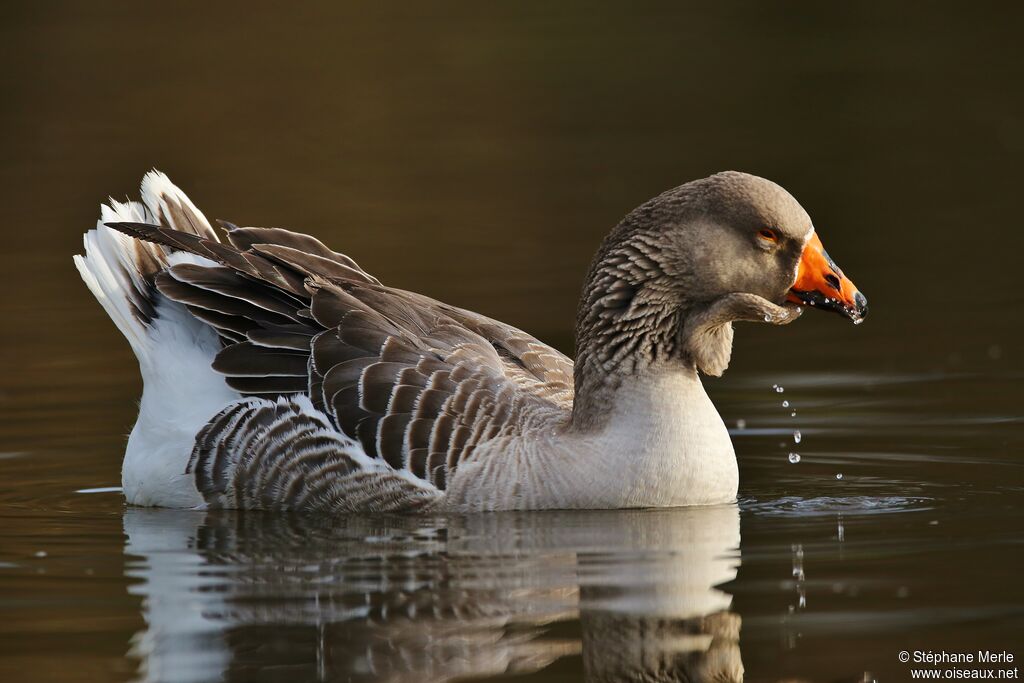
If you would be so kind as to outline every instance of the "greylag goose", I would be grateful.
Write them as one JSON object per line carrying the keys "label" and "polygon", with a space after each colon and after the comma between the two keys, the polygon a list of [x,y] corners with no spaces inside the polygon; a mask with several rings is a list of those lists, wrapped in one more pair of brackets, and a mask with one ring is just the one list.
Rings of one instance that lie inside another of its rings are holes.
{"label": "greylag goose", "polygon": [[74,257],[79,273],[138,356],[144,386],[138,418],[128,440],[122,475],[124,495],[131,504],[171,507],[343,511],[472,511],[517,509],[657,507],[723,503],[736,499],[738,466],[727,429],[701,384],[698,373],[719,376],[729,364],[735,320],[787,324],[800,315],[800,303],[841,313],[858,323],[867,312],[867,301],[829,257],[803,208],[780,185],[752,175],[727,171],[671,189],[630,212],[601,244],[587,276],[577,318],[576,362],[524,332],[473,312],[386,285],[313,237],[277,228],[238,227],[222,221],[226,242],[185,194],[155,170],[142,180],[142,201],[103,205],[97,227],[85,234],[85,255]]}

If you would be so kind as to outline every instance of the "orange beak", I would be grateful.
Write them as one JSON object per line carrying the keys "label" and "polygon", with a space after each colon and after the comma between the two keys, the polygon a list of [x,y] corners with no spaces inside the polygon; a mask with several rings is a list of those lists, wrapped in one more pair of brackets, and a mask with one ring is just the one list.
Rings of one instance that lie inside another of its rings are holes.
{"label": "orange beak", "polygon": [[867,299],[843,273],[826,252],[818,235],[814,232],[806,245],[801,256],[796,280],[787,297],[788,301],[822,309],[835,311],[848,317],[856,323],[861,322],[867,313]]}

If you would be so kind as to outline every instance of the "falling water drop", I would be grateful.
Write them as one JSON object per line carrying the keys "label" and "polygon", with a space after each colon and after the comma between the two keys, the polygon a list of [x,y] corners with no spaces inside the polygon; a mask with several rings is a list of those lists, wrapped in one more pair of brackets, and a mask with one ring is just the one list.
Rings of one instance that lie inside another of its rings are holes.
{"label": "falling water drop", "polygon": [[772,321],[772,319],[771,315],[766,313],[764,316],[764,322],[768,323]]}
{"label": "falling water drop", "polygon": [[843,474],[841,473],[837,473],[836,475],[836,479],[839,480],[843,479]]}
{"label": "falling water drop", "polygon": [[775,390],[778,393],[782,393],[784,392],[784,388],[781,386],[777,386],[776,385]]}
{"label": "falling water drop", "polygon": [[801,434],[800,430],[795,430],[793,433],[793,437],[794,443],[800,444],[799,443],[801,442],[802,438],[802,434]]}
{"label": "falling water drop", "polygon": [[794,409],[791,413],[791,417],[795,418],[797,415],[797,413]]}
{"label": "falling water drop", "polygon": [[798,453],[792,452],[788,456],[789,462],[793,464],[800,463],[801,457]]}
{"label": "falling water drop", "polygon": [[746,421],[743,419],[738,419],[736,422],[736,429],[741,430],[745,429],[746,427]]}
{"label": "falling water drop", "polygon": [[787,408],[791,405],[790,404],[788,400],[784,400],[782,403],[782,407]]}

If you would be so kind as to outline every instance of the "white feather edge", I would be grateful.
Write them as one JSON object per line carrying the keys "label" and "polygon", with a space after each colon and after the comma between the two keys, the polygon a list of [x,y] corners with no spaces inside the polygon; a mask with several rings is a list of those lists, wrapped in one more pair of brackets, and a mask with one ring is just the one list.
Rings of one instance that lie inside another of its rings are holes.
{"label": "white feather edge", "polygon": [[181,190],[163,173],[154,169],[145,174],[141,183],[141,196],[144,203],[153,216],[170,215],[170,213],[166,208],[168,197],[185,206],[201,220],[200,228],[204,231],[204,236],[215,240],[220,241],[218,236],[205,216],[192,202],[186,194]]}

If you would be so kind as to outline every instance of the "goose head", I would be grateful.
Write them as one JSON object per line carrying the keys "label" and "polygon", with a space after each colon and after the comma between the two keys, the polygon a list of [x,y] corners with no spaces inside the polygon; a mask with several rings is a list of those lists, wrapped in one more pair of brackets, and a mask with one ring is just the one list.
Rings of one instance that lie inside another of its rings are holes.
{"label": "goose head", "polygon": [[[653,287],[662,277],[676,283],[677,305],[699,310],[736,294],[754,295],[778,306],[791,303],[837,312],[858,323],[867,314],[867,299],[827,254],[808,214],[786,190],[771,181],[745,173],[725,172],[680,187],[655,199],[657,217],[649,227],[661,232],[664,271],[650,282]],[[770,318],[775,318],[778,312],[765,306]],[[746,318],[741,310],[737,310],[737,320]]]}
{"label": "goose head", "polygon": [[857,323],[867,314],[867,300],[828,255],[808,214],[786,190],[769,180],[741,172],[724,172],[671,189],[630,212],[605,240],[593,262],[578,316],[577,385],[582,371],[624,376],[657,366],[681,362],[709,375],[720,375],[729,364],[734,321],[786,324],[800,316],[802,306],[839,313]]}

